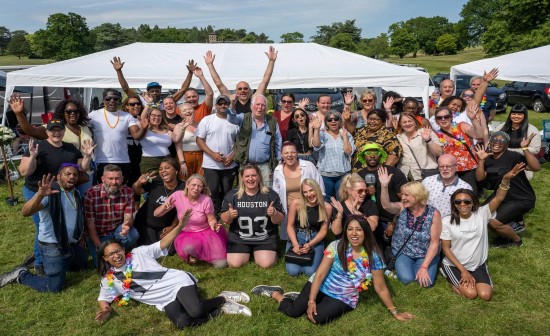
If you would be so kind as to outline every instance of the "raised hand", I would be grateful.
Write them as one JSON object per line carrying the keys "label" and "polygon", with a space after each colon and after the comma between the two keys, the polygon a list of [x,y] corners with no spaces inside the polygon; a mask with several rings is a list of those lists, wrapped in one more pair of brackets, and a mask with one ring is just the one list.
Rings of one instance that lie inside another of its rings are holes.
{"label": "raised hand", "polygon": [[310,99],[306,97],[302,98],[299,102],[298,105],[301,109],[305,110],[305,107],[310,103]]}
{"label": "raised hand", "polygon": [[238,210],[234,209],[231,203],[228,206],[228,214],[230,215],[231,219],[234,219],[238,217]]}
{"label": "raised hand", "polygon": [[29,151],[30,157],[35,157],[38,155],[39,147],[37,140],[31,139],[29,142]]}
{"label": "raised hand", "polygon": [[194,75],[198,77],[202,77],[203,75],[203,70],[199,67],[197,66],[194,71]]}
{"label": "raised hand", "polygon": [[498,76],[499,70],[498,68],[492,68],[488,73],[484,71],[483,80],[487,82],[491,82],[493,80]]}
{"label": "raised hand", "polygon": [[50,174],[43,176],[41,181],[38,181],[38,193],[43,196],[48,196],[54,194],[59,193],[59,190],[52,189],[52,187],[56,177]]}
{"label": "raised hand", "polygon": [[190,208],[187,208],[185,212],[181,219],[180,220],[178,225],[183,225],[187,224],[187,223],[193,212],[194,211]]}
{"label": "raised hand", "polygon": [[128,223],[124,223],[123,225],[122,223],[122,227],[120,233],[121,236],[126,236],[129,232],[131,228],[129,224]]}
{"label": "raised hand", "polygon": [[114,59],[110,61],[115,71],[120,71],[123,67],[125,63],[121,61],[120,57],[116,57],[116,56],[112,58]]}
{"label": "raised hand", "polygon": [[10,98],[10,106],[13,112],[17,114],[22,113],[23,113],[24,109],[24,100],[21,98],[19,94],[12,94]]}
{"label": "raised hand", "polygon": [[315,115],[310,121],[310,125],[315,129],[320,129],[321,127],[321,122],[319,118]]}
{"label": "raised hand", "polygon": [[272,216],[276,214],[277,210],[275,209],[273,205],[274,205],[274,202],[272,201],[267,208],[267,214],[268,216]]}
{"label": "raised hand", "polygon": [[431,134],[432,130],[431,127],[427,126],[424,126],[422,129],[421,136],[424,141],[429,141]]}
{"label": "raised hand", "polygon": [[342,214],[342,216],[344,212],[342,204],[338,201],[332,196],[330,199],[330,203],[334,209],[336,209],[338,214]]}
{"label": "raised hand", "polygon": [[95,149],[97,145],[94,144],[93,140],[89,139],[85,140],[84,140],[81,146],[81,151],[84,156],[90,156],[93,154],[93,150]]}
{"label": "raised hand", "polygon": [[150,103],[149,104],[153,102],[153,98],[145,91],[144,93],[143,91],[141,95],[146,102],[146,103]]}
{"label": "raised hand", "polygon": [[510,180],[511,179],[518,175],[520,172],[525,170],[526,166],[526,164],[521,162],[517,164],[512,168],[512,169],[503,176],[503,180],[506,179]]}
{"label": "raised hand", "polygon": [[528,147],[530,143],[534,136],[536,136],[536,133],[532,133],[527,137],[523,138],[520,144],[520,147]]}
{"label": "raised hand", "polygon": [[483,144],[479,144],[474,147],[475,154],[476,153],[480,160],[485,160],[488,156],[493,155],[493,153],[489,153],[485,150],[485,146]]}
{"label": "raised hand", "polygon": [[174,198],[167,198],[164,204],[163,205],[166,210],[169,210],[173,208],[174,206],[175,201]]}
{"label": "raised hand", "polygon": [[351,120],[351,112],[349,107],[346,107],[342,113],[342,120],[345,122],[350,122]]}
{"label": "raised hand", "polygon": [[143,184],[152,182],[152,179],[156,177],[156,172],[151,172],[143,174],[139,177],[139,181],[143,186]]}
{"label": "raised hand", "polygon": [[383,186],[388,186],[393,174],[389,174],[388,176],[387,168],[382,166],[378,170],[378,179],[382,187]]}
{"label": "raised hand", "polygon": [[197,66],[197,63],[192,59],[191,58],[188,62],[187,66],[186,66],[189,72],[192,73],[194,72]]}
{"label": "raised hand", "polygon": [[145,115],[147,116],[141,116],[141,118],[139,119],[141,126],[142,129],[147,129],[149,126],[149,115]]}
{"label": "raised hand", "polygon": [[394,103],[394,97],[390,97],[392,96],[388,97],[387,98],[383,103],[383,106],[386,111],[391,110]]}
{"label": "raised hand", "polygon": [[205,55],[204,58],[204,60],[207,65],[209,64],[213,64],[213,63],[215,59],[215,54],[213,54],[211,50],[208,50]]}
{"label": "raised hand", "polygon": [[353,92],[349,91],[344,94],[344,101],[346,105],[351,105],[353,101],[354,95],[353,97]]}
{"label": "raised hand", "polygon": [[344,141],[348,139],[347,134],[348,134],[347,129],[346,129],[342,127],[339,131],[340,134],[344,140]]}
{"label": "raised hand", "polygon": [[265,52],[266,55],[270,61],[275,61],[277,59],[277,55],[278,53],[273,46],[270,46],[268,52]]}
{"label": "raised hand", "polygon": [[469,119],[474,120],[478,117],[481,110],[478,104],[473,100],[468,103],[466,110],[467,115]]}

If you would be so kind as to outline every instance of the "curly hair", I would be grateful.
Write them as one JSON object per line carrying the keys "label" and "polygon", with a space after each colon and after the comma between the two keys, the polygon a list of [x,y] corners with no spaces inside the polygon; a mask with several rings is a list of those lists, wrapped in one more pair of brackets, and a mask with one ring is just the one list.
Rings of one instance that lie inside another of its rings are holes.
{"label": "curly hair", "polygon": [[82,126],[86,126],[89,121],[88,113],[81,101],[73,98],[68,98],[70,99],[65,99],[60,102],[56,107],[54,113],[54,119],[59,119],[64,121],[67,123],[65,116],[65,109],[67,104],[71,103],[76,105],[78,112],[79,116],[77,121],[77,125]]}

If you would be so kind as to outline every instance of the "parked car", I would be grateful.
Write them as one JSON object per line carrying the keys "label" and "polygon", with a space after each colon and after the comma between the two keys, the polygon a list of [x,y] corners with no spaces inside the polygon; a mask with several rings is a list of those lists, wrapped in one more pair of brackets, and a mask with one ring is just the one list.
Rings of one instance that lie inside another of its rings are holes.
{"label": "parked car", "polygon": [[[505,91],[501,89],[494,83],[490,83],[489,87],[487,89],[486,94],[496,100],[496,113],[505,113],[508,106],[507,95]],[[468,75],[457,75],[455,83],[455,94],[458,96],[466,89],[470,88],[469,80],[474,76]],[[431,77],[436,87],[439,88],[442,81],[450,78],[448,73],[439,73]]]}
{"label": "parked car", "polygon": [[342,112],[344,107],[344,101],[341,88],[298,88],[294,89],[282,89],[272,90],[273,94],[273,104],[275,110],[281,110],[280,101],[283,94],[288,93],[292,93],[295,97],[295,101],[296,105],[301,99],[308,97],[310,101],[310,103],[306,105],[305,110],[308,112],[313,112],[317,111],[317,107],[316,103],[318,98],[321,94],[329,95],[331,99],[331,109]]}
{"label": "parked car", "polygon": [[550,110],[550,83],[536,83],[515,81],[515,82],[505,84],[503,89],[507,94],[507,101],[509,105],[520,104],[530,107],[532,107],[535,112],[544,112]]}

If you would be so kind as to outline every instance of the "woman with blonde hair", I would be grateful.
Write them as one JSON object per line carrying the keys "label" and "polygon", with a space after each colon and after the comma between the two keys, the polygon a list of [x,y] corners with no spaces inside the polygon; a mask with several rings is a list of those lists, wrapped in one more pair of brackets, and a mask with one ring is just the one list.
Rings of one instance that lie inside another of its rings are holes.
{"label": "woman with blonde hair", "polygon": [[324,201],[321,189],[319,185],[314,179],[306,178],[301,182],[301,193],[300,198],[293,201],[290,206],[288,213],[287,228],[287,232],[289,239],[286,246],[286,251],[290,250],[299,255],[308,253],[313,250],[313,260],[309,264],[302,265],[286,261],[286,271],[292,276],[296,276],[302,273],[310,277],[317,269],[322,259],[323,255],[324,245],[323,241],[328,231],[328,226],[332,211],[331,205]]}
{"label": "woman with blonde hair", "polygon": [[399,215],[392,239],[392,251],[395,258],[395,267],[398,279],[405,285],[416,280],[423,287],[430,287],[434,285],[439,261],[440,241],[442,226],[441,216],[438,210],[427,204],[429,193],[421,183],[417,181],[409,182],[401,187],[402,197],[400,202],[389,202],[388,187],[392,174],[388,175],[386,167],[380,167],[378,175],[382,189],[381,194],[381,205],[391,213]]}
{"label": "woman with blonde hair", "polygon": [[215,267],[222,268],[227,266],[226,259],[226,250],[227,232],[218,222],[214,213],[214,207],[206,181],[202,175],[194,174],[187,181],[185,189],[176,191],[169,196],[164,203],[155,210],[154,215],[158,217],[162,216],[175,207],[177,211],[177,216],[179,220],[184,216],[186,209],[192,209],[192,214],[185,227],[175,240],[174,245],[176,252],[183,260],[193,264],[200,260],[213,264]]}
{"label": "woman with blonde hair", "polygon": [[344,126],[352,135],[356,132],[354,130],[367,126],[367,119],[369,112],[375,109],[377,99],[376,94],[372,89],[367,89],[361,93],[360,100],[362,108],[354,112],[350,113],[350,119],[348,120],[344,119]]}
{"label": "woman with blonde hair", "polygon": [[251,252],[253,253],[255,263],[262,268],[268,268],[276,264],[277,258],[277,242],[278,230],[277,226],[283,222],[285,216],[281,202],[277,193],[268,187],[264,186],[261,172],[258,166],[246,163],[239,171],[239,187],[230,191],[224,198],[221,209],[220,220],[230,226],[227,247],[227,262],[230,267],[239,267],[244,265],[249,261]]}

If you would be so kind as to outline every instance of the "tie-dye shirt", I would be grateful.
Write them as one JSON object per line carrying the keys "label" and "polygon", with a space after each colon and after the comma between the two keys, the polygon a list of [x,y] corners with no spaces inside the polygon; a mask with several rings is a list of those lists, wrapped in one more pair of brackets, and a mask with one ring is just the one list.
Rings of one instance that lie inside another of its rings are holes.
{"label": "tie-dye shirt", "polygon": [[[324,255],[334,260],[333,261],[331,268],[325,279],[321,285],[320,291],[325,294],[331,297],[339,300],[347,304],[354,309],[357,305],[359,296],[359,292],[351,278],[349,276],[348,272],[345,272],[338,257],[337,247],[339,240],[330,243],[324,252]],[[355,274],[363,276],[357,280],[363,281],[365,278],[365,274],[375,270],[381,270],[386,267],[381,257],[377,253],[373,257],[373,264],[363,268],[362,263],[362,258],[354,259],[358,269]],[[309,281],[313,282],[315,274],[310,277]]]}

